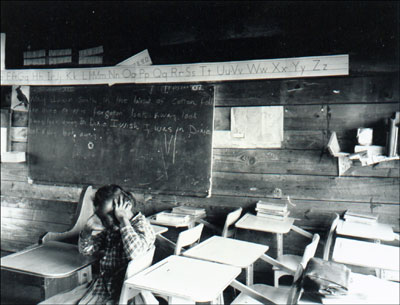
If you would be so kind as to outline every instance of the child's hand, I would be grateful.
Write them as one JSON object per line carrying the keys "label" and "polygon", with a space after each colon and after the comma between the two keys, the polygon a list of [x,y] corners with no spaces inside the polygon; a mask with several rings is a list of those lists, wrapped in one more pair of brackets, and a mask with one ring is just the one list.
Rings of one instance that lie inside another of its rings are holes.
{"label": "child's hand", "polygon": [[99,217],[95,214],[93,214],[88,220],[84,228],[84,230],[86,233],[95,235],[99,233],[105,229]]}
{"label": "child's hand", "polygon": [[114,200],[114,214],[116,218],[119,222],[121,224],[125,224],[123,223],[129,222],[129,220],[133,215],[132,210],[131,212],[132,207],[132,203],[129,201],[124,201],[122,194],[121,196],[120,194],[119,198]]}

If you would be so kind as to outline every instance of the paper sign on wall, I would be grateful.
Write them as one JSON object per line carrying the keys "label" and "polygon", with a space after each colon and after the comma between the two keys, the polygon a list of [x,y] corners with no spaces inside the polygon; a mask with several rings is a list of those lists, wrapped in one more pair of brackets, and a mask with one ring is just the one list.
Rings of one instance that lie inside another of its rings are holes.
{"label": "paper sign on wall", "polygon": [[11,103],[11,110],[16,111],[28,111],[29,101],[29,95],[30,89],[29,91],[29,86],[12,86]]}
{"label": "paper sign on wall", "polygon": [[136,67],[141,66],[152,65],[152,61],[150,57],[149,53],[147,49],[146,49],[142,51],[117,64],[117,66],[129,66]]}
{"label": "paper sign on wall", "polygon": [[280,148],[283,140],[283,119],[284,115],[283,106],[267,106],[263,107],[233,107],[231,110],[231,131],[215,131],[213,143],[214,147],[225,148]]}

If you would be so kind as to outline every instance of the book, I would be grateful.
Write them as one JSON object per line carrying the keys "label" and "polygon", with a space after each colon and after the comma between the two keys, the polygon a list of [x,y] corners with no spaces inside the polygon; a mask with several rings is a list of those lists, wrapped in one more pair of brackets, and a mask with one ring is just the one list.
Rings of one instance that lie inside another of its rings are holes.
{"label": "book", "polygon": [[185,223],[189,222],[191,218],[190,215],[181,214],[177,213],[167,212],[159,212],[161,213],[156,214],[156,220],[162,222],[173,223],[178,224]]}
{"label": "book", "polygon": [[276,215],[268,213],[258,212],[257,211],[257,216],[264,217],[262,218],[267,218],[275,220],[280,220],[282,221],[286,219],[290,215],[290,211],[286,211],[283,215]]}
{"label": "book", "polygon": [[280,211],[287,211],[287,203],[273,202],[275,203],[270,202],[258,201],[256,205],[256,208],[259,209],[271,210]]}
{"label": "book", "polygon": [[260,213],[268,214],[273,215],[281,216],[286,214],[288,212],[286,211],[273,210],[265,209],[256,208],[255,210]]}
{"label": "book", "polygon": [[350,211],[346,211],[344,215],[344,219],[347,220],[345,221],[362,223],[371,224],[376,223],[378,219],[378,215],[377,215],[370,213],[359,213]]}
{"label": "book", "polygon": [[366,151],[368,155],[368,156],[377,155],[383,155],[384,153],[385,147],[376,145],[367,145],[369,146],[356,145],[354,148],[354,152],[356,153]]}
{"label": "book", "polygon": [[179,207],[175,207],[172,209],[172,213],[185,214],[195,216],[199,216],[206,215],[206,210],[203,208],[199,208],[188,206],[177,206]]}

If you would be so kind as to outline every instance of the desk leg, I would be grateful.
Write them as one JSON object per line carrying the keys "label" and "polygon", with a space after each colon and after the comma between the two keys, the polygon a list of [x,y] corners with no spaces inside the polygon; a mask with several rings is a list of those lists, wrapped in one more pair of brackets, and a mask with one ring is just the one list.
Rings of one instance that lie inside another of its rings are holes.
{"label": "desk leg", "polygon": [[282,256],[283,254],[283,235],[282,233],[278,233],[276,234],[277,242],[277,258]]}
{"label": "desk leg", "polygon": [[306,231],[301,228],[294,225],[292,225],[291,229],[296,232],[300,234],[301,235],[302,235],[311,239],[313,238],[313,234],[310,234],[312,233]]}
{"label": "desk leg", "polygon": [[254,269],[254,265],[252,264],[250,265],[246,268],[246,285],[248,286],[253,285],[254,280],[253,279]]}
{"label": "desk leg", "polygon": [[124,283],[123,288],[122,288],[120,297],[119,302],[120,305],[124,305],[127,304],[130,299],[137,296],[140,292],[139,290],[134,289],[130,287]]}
{"label": "desk leg", "polygon": [[[376,268],[375,267],[375,271],[376,277],[377,277],[382,279],[383,275],[382,269]],[[374,240],[375,243],[379,244],[381,243],[380,240]]]}
{"label": "desk leg", "polygon": [[270,300],[268,299],[263,295],[252,288],[245,285],[241,283],[236,280],[233,280],[230,285],[231,286],[236,289],[243,293],[260,302],[263,304],[275,304]]}
{"label": "desk leg", "polygon": [[173,242],[167,238],[162,235],[158,234],[157,236],[156,234],[156,239],[165,244],[169,247],[174,250],[176,246],[176,243]]}
{"label": "desk leg", "polygon": [[202,223],[207,227],[213,230],[219,234],[220,236],[222,232],[222,229],[214,225],[203,219],[199,219],[195,221],[198,223]]}

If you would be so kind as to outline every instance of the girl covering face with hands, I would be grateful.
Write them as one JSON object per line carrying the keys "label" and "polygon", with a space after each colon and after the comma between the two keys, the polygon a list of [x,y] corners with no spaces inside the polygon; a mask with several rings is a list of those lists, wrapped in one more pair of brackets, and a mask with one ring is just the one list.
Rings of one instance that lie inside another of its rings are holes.
{"label": "girl covering face with hands", "polygon": [[[119,229],[120,225],[127,225],[130,219],[134,216],[134,212],[132,210],[132,208],[136,208],[136,201],[134,197],[121,189],[117,186],[106,189],[100,189],[96,194],[94,201],[95,208],[96,210],[93,216],[94,218],[98,217],[100,220],[103,227],[106,228],[117,230]],[[93,221],[95,226],[99,224],[98,220],[92,220],[87,222],[90,227],[92,221]],[[100,227],[95,227],[96,229],[100,229]]]}
{"label": "girl covering face with hands", "polygon": [[78,244],[80,253],[87,255],[94,255],[99,258],[100,272],[91,282],[80,286],[68,292],[56,295],[42,302],[41,304],[102,304],[113,305],[118,303],[119,298],[128,262],[145,253],[155,244],[155,234],[149,222],[138,209],[135,198],[130,194],[124,191],[120,186],[111,184],[98,188],[93,201],[95,214],[89,218],[84,228],[80,234]]}

